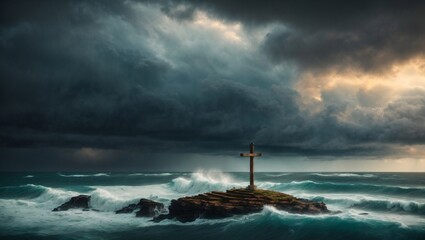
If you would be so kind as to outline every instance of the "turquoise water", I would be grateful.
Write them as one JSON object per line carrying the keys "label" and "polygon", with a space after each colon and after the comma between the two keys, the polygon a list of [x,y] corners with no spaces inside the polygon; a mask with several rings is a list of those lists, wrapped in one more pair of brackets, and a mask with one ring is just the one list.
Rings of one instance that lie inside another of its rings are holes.
{"label": "turquoise water", "polygon": [[[284,192],[303,198],[325,202],[330,210],[341,210],[342,214],[313,216],[292,214],[267,207],[260,213],[217,220],[199,219],[191,223],[181,223],[171,220],[166,220],[160,223],[154,223],[145,218],[137,218],[132,215],[114,214],[115,210],[144,198],[148,198],[169,205],[171,199],[216,190],[224,190],[234,187],[245,187],[248,183],[248,173],[231,173],[200,171],[192,173],[8,173],[0,173],[0,238],[17,239],[177,239],[287,239],[425,239],[425,173],[255,173],[256,185],[261,188]],[[72,210],[65,212],[51,212],[52,209],[78,194],[91,194],[91,207],[100,211],[84,212],[80,210]]]}

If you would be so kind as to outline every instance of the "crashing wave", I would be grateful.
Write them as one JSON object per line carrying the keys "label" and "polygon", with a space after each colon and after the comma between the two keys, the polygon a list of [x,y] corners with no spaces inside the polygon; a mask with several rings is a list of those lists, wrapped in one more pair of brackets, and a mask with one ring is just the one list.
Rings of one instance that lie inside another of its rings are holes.
{"label": "crashing wave", "polygon": [[35,198],[46,192],[48,188],[40,185],[28,184],[24,185],[16,186],[10,186],[0,187],[0,198],[12,199],[13,198],[24,199],[28,199]]}
{"label": "crashing wave", "polygon": [[78,194],[78,193],[61,189],[42,186],[43,185],[25,184],[27,185],[14,186],[0,187],[0,198],[9,199],[27,199],[38,203],[49,204],[56,204],[61,203],[67,199],[73,196]]}
{"label": "crashing wave", "polygon": [[145,198],[164,203],[165,204],[169,203],[170,200],[175,198],[176,194],[169,189],[167,184],[157,184],[153,185],[133,186],[91,186],[90,188],[95,189],[87,194],[91,195],[90,203],[89,203],[92,208],[100,211],[105,212],[115,211],[119,209],[132,203],[137,203],[141,198]]}
{"label": "crashing wave", "polygon": [[235,183],[231,176],[222,172],[212,171],[203,171],[201,170],[191,174],[190,178],[179,177],[172,180],[169,186],[174,191],[180,193],[186,193],[193,194],[214,191],[224,191],[227,189],[234,187],[242,187],[246,185],[239,183]]}
{"label": "crashing wave", "polygon": [[91,193],[91,198],[89,204],[91,208],[101,211],[115,211],[131,203],[136,203],[140,197],[139,198],[135,197],[135,198],[130,200],[126,200],[121,198],[117,195],[110,192],[104,189],[96,189],[95,191]]}

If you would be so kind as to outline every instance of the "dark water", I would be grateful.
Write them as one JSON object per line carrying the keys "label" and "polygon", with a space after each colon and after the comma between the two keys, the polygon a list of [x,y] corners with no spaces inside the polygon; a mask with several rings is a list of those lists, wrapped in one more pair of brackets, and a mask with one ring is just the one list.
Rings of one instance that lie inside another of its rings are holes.
{"label": "dark water", "polygon": [[[137,218],[132,215],[115,215],[114,211],[141,198],[148,198],[169,205],[171,199],[216,190],[225,190],[229,188],[247,186],[248,173],[225,173],[200,171],[192,173],[0,173],[0,237],[8,239],[212,239],[394,239],[425,239],[425,173],[256,173],[257,187],[289,193],[296,196],[326,203],[331,210],[341,210],[342,214],[314,216],[291,214],[267,207],[260,213],[217,220],[207,220],[199,219],[194,222],[185,224],[169,220],[158,223],[154,223],[144,218]],[[51,212],[52,209],[66,201],[71,197],[82,193],[91,195],[91,207],[100,211],[84,212],[80,210],[73,210],[65,212]]]}

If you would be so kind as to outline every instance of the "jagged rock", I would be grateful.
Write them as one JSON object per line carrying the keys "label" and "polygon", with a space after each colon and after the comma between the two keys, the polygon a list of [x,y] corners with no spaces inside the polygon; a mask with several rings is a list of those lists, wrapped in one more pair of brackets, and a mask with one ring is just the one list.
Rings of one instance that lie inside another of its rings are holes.
{"label": "jagged rock", "polygon": [[128,206],[116,211],[116,214],[120,214],[131,213],[135,211],[138,207],[136,204],[132,204],[128,205]]}
{"label": "jagged rock", "polygon": [[169,213],[155,217],[153,221],[158,222],[167,219],[175,219],[181,222],[188,222],[193,221],[198,218],[204,218],[211,219],[228,217],[237,214],[247,214],[261,211],[265,205],[275,206],[278,209],[293,213],[306,214],[312,214],[331,213],[323,202],[315,202],[303,199],[296,198],[290,195],[278,192],[258,189],[254,190],[242,189],[232,189],[225,192],[213,192],[187,197],[180,198],[176,200],[172,200],[169,209]]}
{"label": "jagged rock", "polygon": [[117,211],[116,210],[116,214],[129,213],[131,213],[138,209],[140,210],[136,212],[136,216],[139,217],[151,217],[156,216],[161,212],[164,210],[164,205],[161,203],[156,202],[151,200],[142,198],[137,204],[131,204]]}
{"label": "jagged rock", "polygon": [[89,208],[89,206],[90,196],[86,195],[80,195],[73,197],[67,202],[58,207],[54,208],[52,211],[66,211],[70,209],[76,208],[80,208],[84,210],[88,210]]}
{"label": "jagged rock", "polygon": [[151,217],[159,215],[164,209],[164,205],[161,203],[156,202],[151,200],[145,199],[141,199],[138,204],[140,209],[137,213],[136,211],[136,217]]}

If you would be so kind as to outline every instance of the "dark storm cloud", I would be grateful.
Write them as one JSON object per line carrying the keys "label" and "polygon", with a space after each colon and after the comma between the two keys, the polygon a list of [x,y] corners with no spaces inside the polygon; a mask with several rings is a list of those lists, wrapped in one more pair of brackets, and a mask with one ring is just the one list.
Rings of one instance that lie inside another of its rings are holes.
{"label": "dark storm cloud", "polygon": [[[276,107],[266,102],[274,98],[254,85],[261,85],[265,77],[249,71],[232,74],[245,81],[259,77],[251,86],[239,83],[237,79],[226,80],[226,74],[217,73],[216,66],[211,66],[211,57],[193,46],[189,57],[177,56],[191,66],[187,69],[176,69],[163,60],[157,58],[152,50],[144,46],[142,38],[139,45],[131,46],[133,40],[119,34],[123,32],[131,35],[133,30],[146,37],[144,26],[134,25],[128,19],[122,20],[120,13],[104,11],[108,4],[99,9],[97,2],[72,2],[67,5],[49,6],[60,11],[48,21],[38,12],[40,8],[32,8],[36,13],[18,16],[8,16],[9,20],[2,30],[1,63],[2,86],[0,123],[2,127],[2,147],[28,147],[35,146],[119,148],[135,147],[150,150],[178,147],[180,143],[191,151],[205,151],[212,143],[224,141],[228,147],[254,138],[256,130],[267,124],[269,113]],[[293,102],[285,103],[278,110],[297,109]],[[97,32],[98,28],[105,28],[106,34]],[[177,44],[171,40],[160,38],[165,42],[170,41],[170,45]],[[128,5],[128,15],[134,14]],[[76,11],[82,7],[84,11]]]}
{"label": "dark storm cloud", "polygon": [[[425,44],[423,40],[425,36],[424,26],[418,26],[417,30],[406,29],[404,24],[400,23],[395,23],[396,26],[388,25],[388,18],[381,23],[370,26],[365,25],[363,29],[355,30],[329,30],[303,31],[290,29],[272,33],[267,38],[265,42],[264,49],[274,61],[292,61],[296,63],[301,67],[308,70],[321,71],[329,70],[330,68],[342,70],[351,69],[357,69],[368,72],[376,72],[381,73],[385,71],[395,63],[399,63],[424,54]],[[425,22],[425,18],[421,21]]]}
{"label": "dark storm cloud", "polygon": [[260,4],[256,1],[243,1],[243,2],[220,0],[216,1],[189,1],[194,5],[228,19],[240,21],[253,26],[275,23],[282,23],[284,28],[270,32],[264,42],[264,49],[275,62],[294,62],[304,69],[322,71],[337,67],[341,69],[356,68],[365,71],[373,72],[382,71],[394,63],[401,62],[415,56],[425,55],[425,4],[421,1],[401,1],[397,0],[383,1],[337,1],[333,0],[317,1],[264,1]]}
{"label": "dark storm cloud", "polygon": [[[0,141],[3,159],[13,159],[14,148],[22,148],[24,152],[38,154],[41,160],[49,149],[67,149],[54,151],[53,156],[66,158],[67,152],[82,148],[114,149],[114,159],[109,166],[117,165],[119,151],[133,149],[143,152],[199,152],[204,153],[234,151],[241,149],[248,141],[254,141],[270,152],[309,155],[381,155],[389,152],[388,148],[379,144],[412,144],[425,142],[424,125],[424,93],[415,92],[389,104],[381,117],[363,110],[352,111],[350,116],[355,123],[341,121],[339,116],[352,107],[349,103],[333,102],[335,92],[323,94],[325,105],[322,111],[311,114],[300,108],[300,94],[292,88],[297,71],[279,64],[283,62],[293,62],[299,69],[312,70],[350,66],[369,71],[377,71],[382,67],[423,53],[423,6],[414,1],[407,5],[396,2],[363,2],[331,4],[324,2],[281,2],[262,4],[245,1],[239,4],[220,1],[203,2],[145,1],[138,3],[131,1],[3,1],[1,6],[0,57]],[[278,23],[279,27],[273,27],[258,46],[247,45],[244,50],[228,43],[222,43],[216,34],[190,26],[198,9],[228,21],[241,21],[246,27],[247,35],[266,25]],[[140,156],[128,156],[130,162]],[[24,159],[26,155],[21,153],[17,158]]]}
{"label": "dark storm cloud", "polygon": [[385,108],[384,113],[385,120],[382,124],[382,130],[379,136],[379,140],[392,142],[396,142],[410,144],[425,144],[425,91],[416,94],[412,93],[391,103]]}
{"label": "dark storm cloud", "polygon": [[[391,68],[393,64],[401,62],[425,55],[425,4],[421,1],[290,1],[267,1],[260,4],[256,1],[231,2],[218,0],[205,2],[193,1],[181,1],[186,4],[190,2],[199,8],[216,14],[229,20],[240,21],[249,26],[254,27],[270,24],[281,24],[281,26],[273,28],[265,37],[262,48],[274,63],[285,62],[295,63],[303,71],[321,72],[322,71],[355,69],[368,73],[382,73]],[[370,144],[374,142],[410,144],[421,144],[425,142],[425,127],[423,123],[425,118],[425,98],[423,93],[413,92],[391,103],[384,110],[384,115],[378,119],[375,113],[370,113],[359,110],[353,112],[353,119],[362,115],[361,119],[357,119],[359,124],[342,123],[337,116],[352,106],[326,98],[326,94],[322,95],[328,104],[324,110],[315,116],[308,118],[303,117],[304,122],[297,120],[295,125],[283,120],[281,129],[274,129],[266,133],[265,139],[271,140],[270,144],[284,141],[286,146],[295,143],[299,148],[318,149],[322,152],[344,150],[362,153],[361,149],[356,149],[350,144]],[[282,132],[282,129],[290,128],[293,132]],[[266,132],[261,129],[259,136]],[[285,119],[282,115],[275,119]],[[373,147],[363,150],[372,151]],[[288,140],[284,136],[292,136]],[[273,123],[275,127],[280,123]]]}

